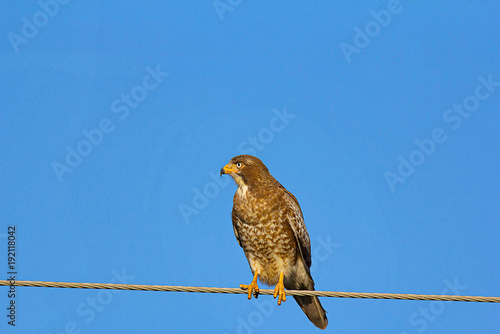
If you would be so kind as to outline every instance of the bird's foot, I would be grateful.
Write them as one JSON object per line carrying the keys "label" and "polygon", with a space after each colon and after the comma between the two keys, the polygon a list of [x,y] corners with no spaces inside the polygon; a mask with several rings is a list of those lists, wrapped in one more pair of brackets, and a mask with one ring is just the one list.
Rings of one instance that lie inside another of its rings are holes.
{"label": "bird's foot", "polygon": [[241,289],[248,290],[248,299],[250,300],[253,292],[255,298],[258,298],[259,288],[257,282],[258,276],[258,272],[255,272],[255,273],[254,277],[252,281],[249,285],[241,284],[240,287]]}
{"label": "bird's foot", "polygon": [[275,287],[273,296],[275,299],[278,295],[278,305],[281,305],[282,301],[285,302],[286,302],[286,297],[284,283],[283,284],[284,275],[282,271],[280,274],[279,281]]}

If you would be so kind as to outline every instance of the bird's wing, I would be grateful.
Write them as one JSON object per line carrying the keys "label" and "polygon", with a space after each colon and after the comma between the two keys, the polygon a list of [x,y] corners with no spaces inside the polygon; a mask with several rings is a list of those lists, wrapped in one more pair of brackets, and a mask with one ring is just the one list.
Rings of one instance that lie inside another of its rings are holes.
{"label": "bird's wing", "polygon": [[[288,289],[299,289],[314,290],[314,282],[310,273],[311,259],[311,252],[310,239],[306,228],[301,210],[297,200],[293,195],[285,189],[285,193],[284,196],[287,208],[286,207],[288,221],[294,233],[302,258],[306,272],[310,280],[302,281],[296,279],[299,277],[292,277],[285,286]],[[325,329],[329,323],[326,314],[317,296],[294,296],[294,298],[306,315],[314,325],[321,329]]]}
{"label": "bird's wing", "polygon": [[234,233],[240,247],[242,247],[242,245],[240,239],[237,225],[239,224],[237,223],[241,223],[241,220],[236,213],[234,207],[233,208],[232,213],[232,217],[233,229]]}
{"label": "bird's wing", "polygon": [[293,231],[303,259],[305,264],[309,271],[311,264],[311,249],[310,240],[299,204],[295,196],[284,188],[284,199],[287,209],[287,219]]}

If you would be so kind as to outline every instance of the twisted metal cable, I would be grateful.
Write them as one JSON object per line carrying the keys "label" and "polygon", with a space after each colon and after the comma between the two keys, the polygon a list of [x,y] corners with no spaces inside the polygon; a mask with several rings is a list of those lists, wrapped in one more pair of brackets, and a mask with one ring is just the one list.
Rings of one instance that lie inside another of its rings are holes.
{"label": "twisted metal cable", "polygon": [[[239,288],[196,287],[186,286],[151,285],[95,283],[59,282],[35,281],[15,281],[14,286],[31,287],[71,288],[92,289],[132,290],[149,291],[195,292],[202,293],[246,294],[248,290]],[[500,303],[500,297],[472,296],[448,295],[405,294],[385,293],[368,293],[346,292],[320,291],[298,290],[286,290],[286,294],[292,296],[309,296],[326,297],[349,298],[380,299],[415,300],[446,301],[477,302],[481,302]],[[260,289],[259,294],[266,295],[273,295],[274,290],[270,289]],[[0,280],[0,286],[10,286],[11,282],[7,280]]]}

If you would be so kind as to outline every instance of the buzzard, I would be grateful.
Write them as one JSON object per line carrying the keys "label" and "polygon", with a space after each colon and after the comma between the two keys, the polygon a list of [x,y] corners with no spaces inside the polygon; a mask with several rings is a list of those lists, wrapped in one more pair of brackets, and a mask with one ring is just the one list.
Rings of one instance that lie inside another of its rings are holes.
{"label": "buzzard", "polygon": [[[239,244],[243,249],[254,277],[249,285],[240,285],[241,288],[248,290],[248,299],[253,294],[257,297],[259,290],[257,279],[267,285],[275,285],[274,298],[278,297],[278,306],[286,299],[285,288],[292,290],[314,290],[314,282],[310,274],[311,260],[311,253],[310,240],[299,204],[294,195],[285,189],[270,173],[260,159],[249,155],[239,155],[231,159],[228,164],[221,169],[221,174],[229,174],[234,180],[238,187],[233,199],[232,219],[234,233]],[[317,297],[305,296],[294,296],[294,298],[312,323],[320,329],[326,329],[328,322],[326,313]]]}

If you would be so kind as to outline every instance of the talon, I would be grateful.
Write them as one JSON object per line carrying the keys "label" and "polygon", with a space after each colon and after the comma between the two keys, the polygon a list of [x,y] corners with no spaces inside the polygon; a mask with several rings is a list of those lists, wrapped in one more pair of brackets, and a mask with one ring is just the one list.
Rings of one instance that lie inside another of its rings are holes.
{"label": "talon", "polygon": [[280,274],[279,281],[275,287],[273,296],[274,298],[278,297],[278,305],[281,305],[282,301],[285,302],[286,302],[286,298],[285,289],[283,282],[284,276],[283,272],[280,272]]}
{"label": "talon", "polygon": [[259,288],[257,282],[258,274],[257,270],[254,275],[254,277],[252,281],[249,285],[241,284],[240,287],[241,289],[248,290],[248,299],[250,300],[253,292],[255,298],[258,298]]}

